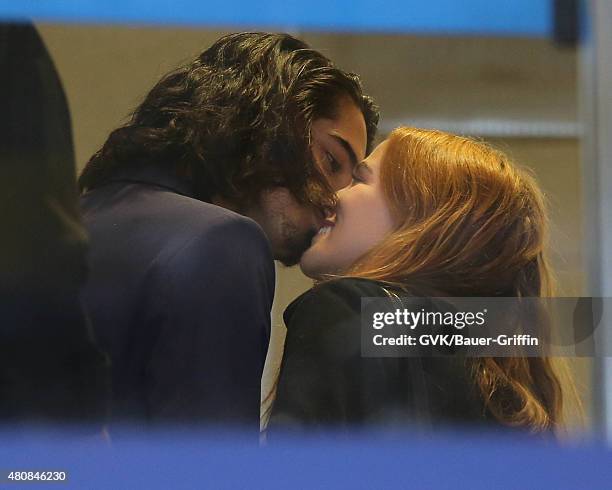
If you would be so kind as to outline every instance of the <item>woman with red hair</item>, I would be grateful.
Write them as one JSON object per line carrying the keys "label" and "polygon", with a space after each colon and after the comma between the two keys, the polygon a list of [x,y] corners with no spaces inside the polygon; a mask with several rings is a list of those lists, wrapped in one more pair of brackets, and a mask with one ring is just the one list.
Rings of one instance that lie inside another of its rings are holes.
{"label": "woman with red hair", "polygon": [[542,192],[530,174],[513,164],[505,154],[481,142],[437,131],[404,127],[397,129],[365,160],[355,168],[353,184],[338,193],[337,206],[300,261],[302,270],[319,283],[292,303],[286,311],[287,337],[270,424],[272,428],[304,426],[361,427],[365,425],[433,427],[433,426],[482,423],[523,428],[531,432],[555,432],[562,424],[563,392],[560,372],[549,357],[472,357],[362,358],[360,328],[361,298],[390,296],[429,297],[544,297],[554,294],[546,254],[547,219]]}

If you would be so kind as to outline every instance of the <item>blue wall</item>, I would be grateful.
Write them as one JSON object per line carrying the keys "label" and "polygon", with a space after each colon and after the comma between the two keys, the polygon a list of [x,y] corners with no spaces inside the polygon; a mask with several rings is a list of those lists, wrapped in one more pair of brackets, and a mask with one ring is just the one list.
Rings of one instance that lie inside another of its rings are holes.
{"label": "blue wall", "polygon": [[359,0],[332,1],[328,0],[283,0],[261,1],[236,0],[221,2],[209,2],[199,0],[0,0],[0,18],[9,19],[29,18],[41,21],[187,25],[246,29],[251,28],[289,30],[317,30],[375,32],[408,32],[413,33],[511,35],[543,37],[550,35],[552,28],[552,0],[505,0],[501,1],[483,0],[389,0],[382,2]]}

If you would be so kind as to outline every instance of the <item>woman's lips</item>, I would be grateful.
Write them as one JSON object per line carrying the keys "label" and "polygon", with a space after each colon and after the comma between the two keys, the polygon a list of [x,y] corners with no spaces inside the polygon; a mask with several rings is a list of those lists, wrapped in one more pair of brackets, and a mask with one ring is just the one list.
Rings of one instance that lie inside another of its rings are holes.
{"label": "woman's lips", "polygon": [[329,233],[333,227],[334,226],[323,226],[318,230],[317,235],[325,235]]}
{"label": "woman's lips", "polygon": [[325,219],[322,223],[317,233],[314,238],[315,239],[328,234],[335,225],[335,222],[329,219]]}
{"label": "woman's lips", "polygon": [[326,218],[322,223],[320,229],[319,228],[319,233],[328,233],[335,225],[335,219]]}

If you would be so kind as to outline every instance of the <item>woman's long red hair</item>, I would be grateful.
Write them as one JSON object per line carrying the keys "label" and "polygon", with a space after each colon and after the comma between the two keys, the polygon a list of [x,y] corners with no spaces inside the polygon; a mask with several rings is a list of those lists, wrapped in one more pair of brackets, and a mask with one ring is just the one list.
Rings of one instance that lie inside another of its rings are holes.
{"label": "woman's long red hair", "polygon": [[[393,131],[388,140],[380,169],[380,182],[398,228],[382,242],[367,253],[342,276],[361,277],[384,282],[424,296],[506,296],[527,297],[550,296],[553,292],[546,254],[548,225],[543,195],[533,177],[512,163],[505,154],[481,142],[438,131],[403,127]],[[511,358],[473,358],[468,360],[474,380],[490,413],[504,424],[527,427],[536,432],[556,428],[562,421],[563,393],[560,377],[548,357],[515,357]]]}

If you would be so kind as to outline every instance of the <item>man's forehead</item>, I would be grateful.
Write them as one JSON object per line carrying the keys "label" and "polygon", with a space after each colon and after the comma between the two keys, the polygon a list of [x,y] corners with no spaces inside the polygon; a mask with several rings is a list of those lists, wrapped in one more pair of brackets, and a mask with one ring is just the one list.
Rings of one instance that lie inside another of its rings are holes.
{"label": "man's forehead", "polygon": [[350,154],[354,155],[356,161],[364,160],[367,143],[367,133],[364,116],[354,103],[340,104],[334,118],[323,118],[315,120],[313,124],[313,129],[317,129],[314,136],[321,136],[322,133],[344,147]]}

